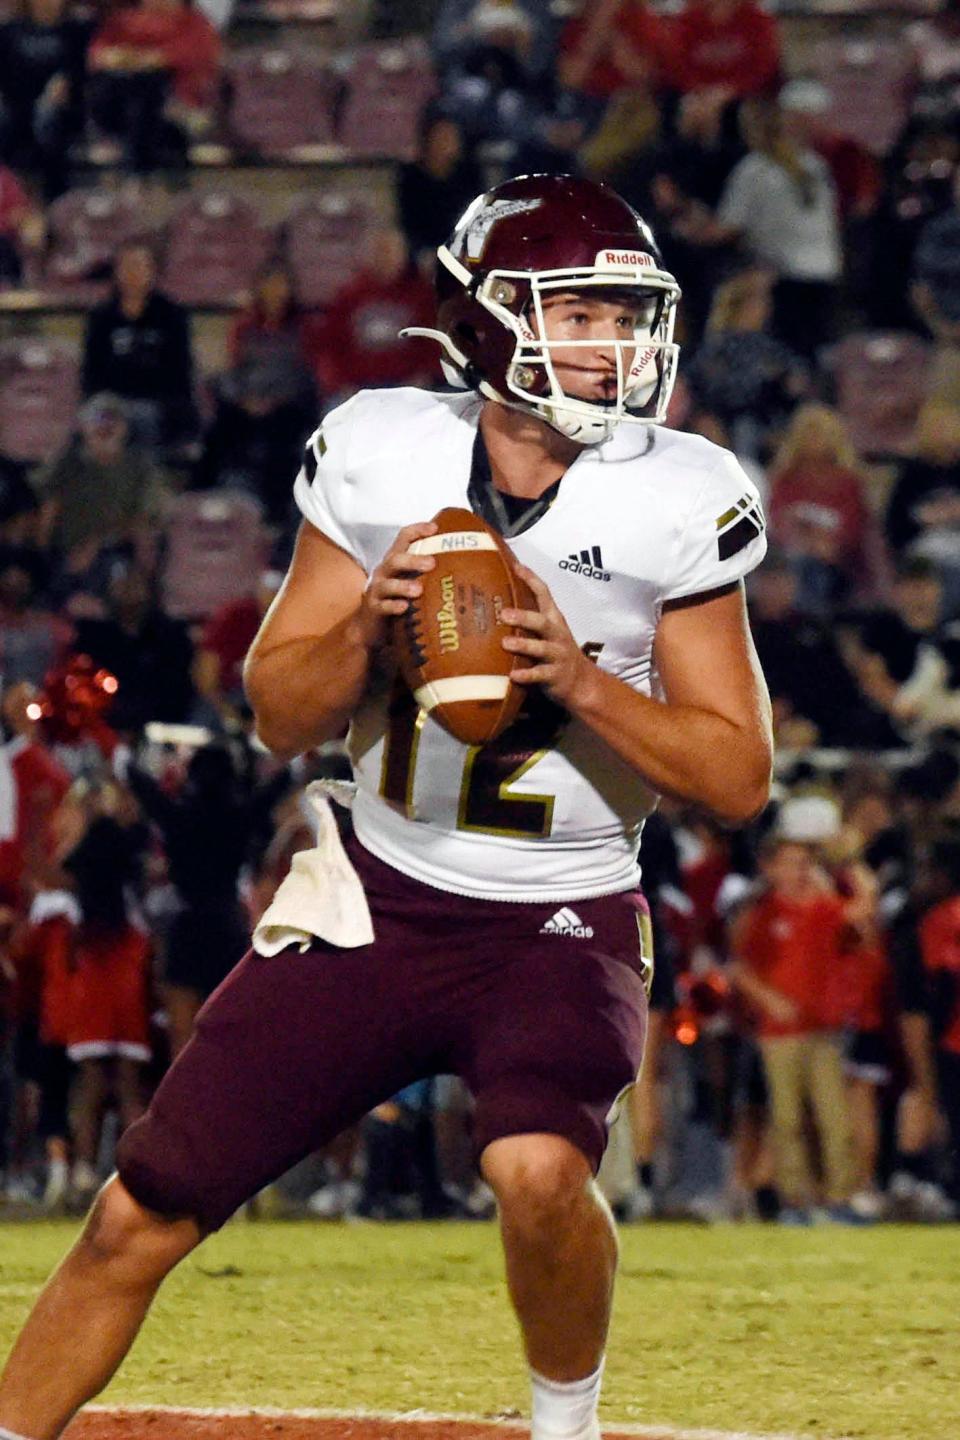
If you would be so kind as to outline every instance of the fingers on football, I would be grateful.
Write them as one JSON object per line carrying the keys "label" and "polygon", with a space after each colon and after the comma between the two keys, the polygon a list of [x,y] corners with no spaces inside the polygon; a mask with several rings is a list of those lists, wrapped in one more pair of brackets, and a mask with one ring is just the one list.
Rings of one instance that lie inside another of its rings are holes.
{"label": "fingers on football", "polygon": [[387,573],[398,574],[425,573],[434,567],[436,562],[434,557],[413,554],[406,550],[390,551],[384,558],[383,567]]}
{"label": "fingers on football", "polygon": [[535,665],[528,668],[521,668],[512,670],[509,677],[512,682],[520,685],[547,684],[553,682],[554,677],[551,669],[542,665]]}
{"label": "fingers on football", "polygon": [[502,644],[504,649],[516,654],[541,659],[547,656],[550,647],[547,641],[531,637],[519,636],[512,636],[503,638]]}
{"label": "fingers on football", "polygon": [[419,522],[403,527],[396,536],[392,549],[401,548],[405,549],[414,541],[437,533],[438,526],[432,521],[427,522]]}
{"label": "fingers on football", "polygon": [[507,607],[501,611],[501,618],[504,623],[536,633],[542,633],[545,627],[546,617],[539,611],[520,610]]}

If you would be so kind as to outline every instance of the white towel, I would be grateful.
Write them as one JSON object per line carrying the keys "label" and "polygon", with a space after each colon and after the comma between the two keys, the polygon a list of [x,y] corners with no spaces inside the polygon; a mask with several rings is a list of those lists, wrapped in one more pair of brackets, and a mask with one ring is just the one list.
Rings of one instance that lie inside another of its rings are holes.
{"label": "white towel", "polygon": [[29,913],[30,924],[38,925],[52,918],[66,918],[73,926],[80,926],[83,917],[79,904],[75,896],[64,890],[42,890],[34,896]]}
{"label": "white towel", "polygon": [[10,841],[17,838],[18,818],[18,788],[12,762],[30,743],[27,737],[18,735],[6,743],[0,745],[0,841]]}
{"label": "white towel", "polygon": [[315,936],[341,948],[354,948],[374,942],[374,932],[368,903],[360,880],[343,847],[329,796],[345,804],[346,790],[342,783],[319,781],[308,786],[305,796],[317,828],[317,847],[295,854],[289,871],[254,931],[253,948],[262,956],[272,956],[293,943],[306,951]]}

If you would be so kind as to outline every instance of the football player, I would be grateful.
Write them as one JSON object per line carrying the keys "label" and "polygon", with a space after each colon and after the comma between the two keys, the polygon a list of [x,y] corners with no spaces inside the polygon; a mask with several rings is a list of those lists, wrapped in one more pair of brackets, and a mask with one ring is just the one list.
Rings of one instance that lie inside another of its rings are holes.
{"label": "football player", "polygon": [[[166,1076],[146,1117],[123,1136],[116,1174],[97,1199],[83,1236],[42,1295],[0,1382],[0,1434],[54,1440],[79,1406],[102,1388],[128,1349],[166,1272],[250,1196],[401,1087],[434,1072],[461,1074],[475,1097],[475,1141],[483,1175],[497,1196],[510,1290],[533,1380],[533,1440],[599,1440],[597,1410],[617,1252],[613,1222],[594,1182],[610,1123],[640,1069],[650,973],[636,859],[643,822],[663,791],[739,825],[766,805],[771,761],[769,706],[747,627],[741,581],[765,552],[758,493],[729,452],[663,426],[677,365],[673,328],[679,292],[644,221],[609,188],[568,176],[514,178],[475,200],[438,256],[438,330],[452,392],[399,389],[362,392],[330,414],[310,442],[294,491],[304,518],[293,562],[247,659],[246,684],[263,742],[289,757],[349,729],[357,788],[350,858],[372,918],[373,941],[248,954],[201,1012],[196,1036]],[[442,506],[470,506],[506,537],[536,597],[537,609],[505,612],[516,682],[530,689],[525,712],[498,741],[479,749],[462,745],[419,709],[385,663],[390,622],[408,608],[434,558],[409,551]]]}

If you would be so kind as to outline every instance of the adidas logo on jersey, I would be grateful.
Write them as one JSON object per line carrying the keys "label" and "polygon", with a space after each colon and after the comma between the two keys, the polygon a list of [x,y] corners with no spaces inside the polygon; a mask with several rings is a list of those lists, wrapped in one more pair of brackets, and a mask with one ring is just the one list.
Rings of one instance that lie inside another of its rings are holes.
{"label": "adidas logo on jersey", "polygon": [[567,907],[558,910],[541,928],[540,934],[548,935],[553,934],[572,938],[587,939],[592,938],[594,934],[593,927],[583,924],[576,912]]}
{"label": "adidas logo on jersey", "polygon": [[585,578],[599,580],[607,582],[611,581],[611,574],[605,571],[599,545],[593,545],[588,549],[584,549],[577,553],[572,553],[566,558],[559,562],[559,568],[583,575]]}

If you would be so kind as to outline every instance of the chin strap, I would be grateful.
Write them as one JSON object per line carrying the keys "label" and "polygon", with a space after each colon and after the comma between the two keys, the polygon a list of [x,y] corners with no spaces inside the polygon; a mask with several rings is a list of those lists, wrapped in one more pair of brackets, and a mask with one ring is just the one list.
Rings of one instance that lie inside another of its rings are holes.
{"label": "chin strap", "polygon": [[446,353],[446,357],[462,372],[466,372],[470,363],[466,355],[455,346],[449,335],[444,332],[435,329],[423,327],[405,327],[398,332],[401,338],[418,337],[431,339],[437,342]]}

